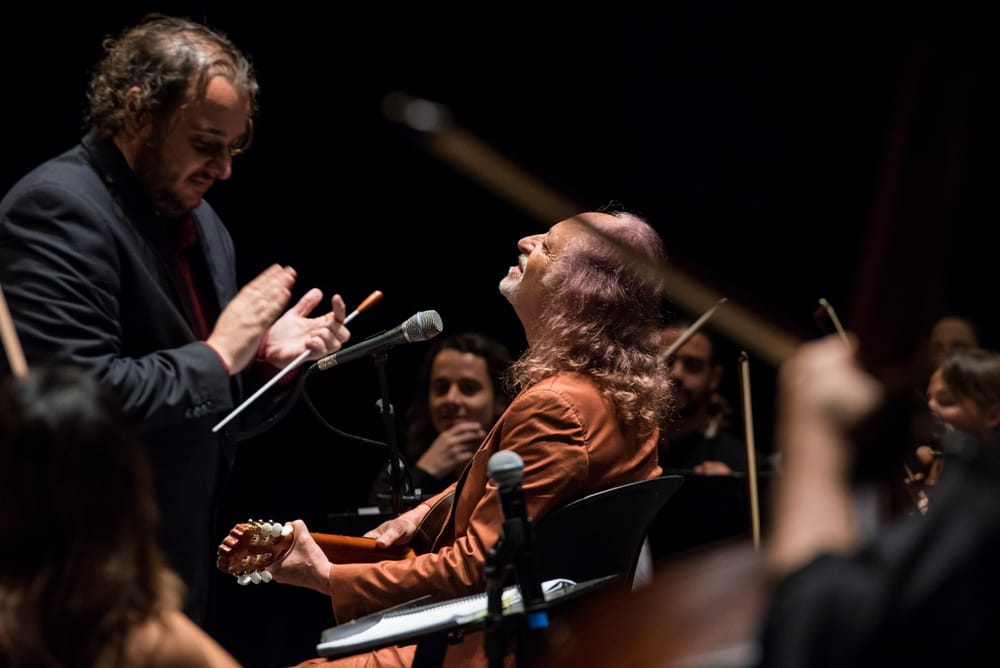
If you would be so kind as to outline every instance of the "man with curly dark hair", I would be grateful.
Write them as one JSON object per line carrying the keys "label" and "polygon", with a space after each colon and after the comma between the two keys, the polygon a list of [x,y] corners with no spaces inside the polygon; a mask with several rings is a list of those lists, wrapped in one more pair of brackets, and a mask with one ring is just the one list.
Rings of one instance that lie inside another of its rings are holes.
{"label": "man with curly dark hair", "polygon": [[311,360],[338,350],[348,337],[343,299],[334,294],[328,314],[308,317],[324,298],[319,289],[310,290],[286,312],[296,274],[292,268],[274,264],[238,291],[232,238],[203,196],[216,181],[231,177],[234,157],[249,147],[258,87],[249,59],[221,32],[185,19],[152,14],[104,44],[105,54],[93,73],[88,92],[87,133],[76,147],[30,171],[0,201],[0,279],[29,364],[52,361],[88,368],[118,393],[128,416],[139,424],[149,449],[162,517],[162,540],[171,566],[180,573],[190,592],[185,609],[197,623],[205,623],[214,554],[214,514],[220,488],[233,463],[237,438],[266,427],[281,415],[278,391],[217,432],[212,428],[241,402],[245,388],[255,387],[305,352]]}

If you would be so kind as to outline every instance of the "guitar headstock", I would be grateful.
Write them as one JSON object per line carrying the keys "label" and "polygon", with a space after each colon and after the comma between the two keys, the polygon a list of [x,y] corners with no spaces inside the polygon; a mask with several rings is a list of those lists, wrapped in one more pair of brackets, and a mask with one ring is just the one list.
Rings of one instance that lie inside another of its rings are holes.
{"label": "guitar headstock", "polygon": [[260,520],[250,520],[234,526],[218,548],[217,566],[221,571],[235,576],[239,584],[244,585],[271,581],[271,576],[265,567],[282,559],[292,545],[292,525]]}

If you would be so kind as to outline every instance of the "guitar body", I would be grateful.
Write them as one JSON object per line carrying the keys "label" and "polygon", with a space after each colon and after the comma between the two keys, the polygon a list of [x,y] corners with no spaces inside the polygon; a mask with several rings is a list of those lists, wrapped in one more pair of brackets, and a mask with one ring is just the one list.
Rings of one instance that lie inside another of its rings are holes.
{"label": "guitar body", "polygon": [[[236,576],[241,583],[271,580],[265,568],[281,560],[291,548],[293,541],[290,525],[261,521],[250,521],[236,524],[218,548],[217,566],[220,571]],[[407,559],[429,551],[450,512],[453,499],[453,492],[439,500],[422,519],[410,544],[379,548],[373,538],[321,533],[310,534],[332,563],[370,563],[379,561]]]}

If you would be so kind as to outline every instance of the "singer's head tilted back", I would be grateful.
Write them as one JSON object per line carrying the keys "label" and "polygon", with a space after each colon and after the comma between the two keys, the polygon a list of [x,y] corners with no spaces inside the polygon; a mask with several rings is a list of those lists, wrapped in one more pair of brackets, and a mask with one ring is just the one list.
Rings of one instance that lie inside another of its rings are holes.
{"label": "singer's head tilted back", "polygon": [[[660,237],[642,218],[626,213],[590,212],[556,223],[547,233],[527,237],[516,243],[521,255],[499,286],[524,326],[528,347],[512,367],[517,392],[473,452],[457,480],[441,492],[366,533],[380,547],[422,543],[419,538],[434,537],[428,551],[404,562],[331,564],[301,519],[293,522],[294,539],[286,557],[266,567],[274,581],[308,587],[330,595],[337,623],[427,594],[439,600],[480,592],[505,574],[505,568],[487,568],[487,555],[514,567],[527,608],[541,600],[539,580],[561,577],[580,554],[550,554],[537,560],[549,569],[535,568],[530,528],[536,521],[541,532],[546,515],[588,494],[660,476],[657,445],[659,421],[670,397],[670,382],[661,359],[659,329],[662,297],[659,286],[664,253]],[[642,544],[614,539],[616,560],[595,568],[629,586],[632,573],[621,564],[638,559]],[[486,665],[482,640],[470,633],[462,644],[447,648],[448,664]],[[413,665],[415,646],[381,648],[365,659],[372,665]],[[506,527],[522,526],[504,550],[496,550]],[[604,528],[594,519],[595,536]],[[507,553],[523,548],[522,556]]]}
{"label": "singer's head tilted back", "polygon": [[656,350],[661,301],[660,282],[649,268],[665,261],[663,245],[657,233],[642,218],[626,212],[586,212],[552,225],[548,232],[522,238],[518,243],[519,259],[500,283],[500,290],[514,308],[525,329],[529,347],[513,367],[513,378],[519,387],[527,386],[560,370],[570,370],[589,375],[614,402],[622,418],[648,435],[666,406],[671,393]]}

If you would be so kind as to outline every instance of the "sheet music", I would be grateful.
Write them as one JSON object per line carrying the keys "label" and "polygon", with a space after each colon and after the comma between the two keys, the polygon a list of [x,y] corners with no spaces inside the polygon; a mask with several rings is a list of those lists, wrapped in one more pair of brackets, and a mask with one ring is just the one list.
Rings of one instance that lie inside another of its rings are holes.
{"label": "sheet music", "polygon": [[[317,650],[319,656],[330,657],[352,654],[393,644],[437,631],[460,626],[485,619],[487,612],[487,593],[481,593],[438,603],[399,606],[350,621],[323,631]],[[559,578],[542,582],[542,588],[546,601],[559,597],[561,593],[572,589],[577,584],[571,580]],[[502,596],[504,611],[513,611],[520,607],[521,599],[518,587],[514,585],[504,589]]]}

